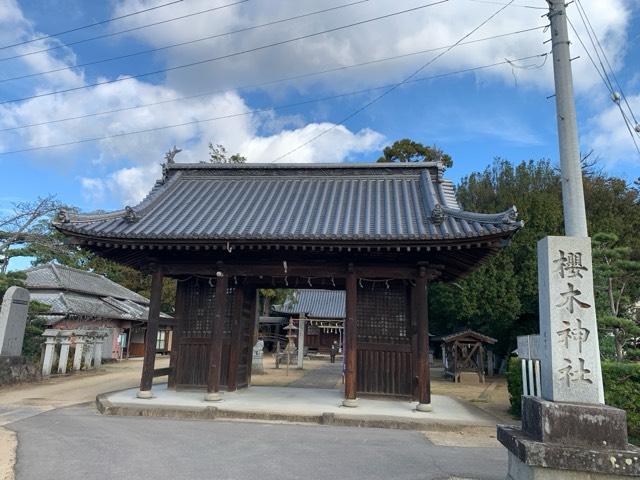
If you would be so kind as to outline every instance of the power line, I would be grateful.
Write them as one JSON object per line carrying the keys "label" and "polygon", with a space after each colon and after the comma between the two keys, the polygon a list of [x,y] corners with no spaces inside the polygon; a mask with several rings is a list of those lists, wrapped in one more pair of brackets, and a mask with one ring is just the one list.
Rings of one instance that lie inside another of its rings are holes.
{"label": "power line", "polygon": [[342,119],[342,120],[309,139],[286,153],[275,158],[272,162],[273,163],[284,158],[306,146],[343,124],[394,91],[399,87],[408,82],[426,68],[435,62],[440,58],[445,55],[489,22],[508,7],[516,0],[512,0],[491,15],[468,33],[464,35],[455,43],[449,47],[443,52],[437,55],[421,66],[402,81],[389,88],[379,95]]}
{"label": "power line", "polygon": [[96,40],[115,36],[159,25],[168,23],[202,14],[219,10],[230,7],[250,1],[251,0],[239,0],[232,3],[210,8],[196,12],[175,17],[172,17],[168,19],[147,24],[118,31],[87,38],[43,49],[16,55],[8,57],[0,58],[0,62],[42,53]]}
{"label": "power line", "polygon": [[127,132],[99,137],[95,137],[55,144],[45,145],[10,151],[0,152],[0,156],[68,146],[105,140],[139,134],[159,131],[191,125],[206,123],[218,120],[227,119],[259,113],[282,110],[304,105],[364,94],[379,90],[415,83],[462,74],[509,64],[513,62],[545,57],[549,53],[544,53],[511,60],[506,60],[456,71],[439,74],[426,77],[421,77],[409,79],[399,83],[381,86],[302,101],[285,105],[260,108],[237,113],[185,122],[140,130]]}
{"label": "power line", "polygon": [[[4,132],[63,122],[116,113],[165,104],[209,96],[239,90],[253,89],[272,85],[350,69],[414,56],[446,49],[451,45],[447,45],[403,54],[375,59],[359,63],[335,67],[318,71],[310,72],[259,83],[249,84],[228,88],[209,91],[187,96],[179,97],[153,102],[75,116],[4,128],[0,129],[0,132]],[[526,29],[500,34],[460,43],[460,46],[473,44],[486,41],[543,29],[547,26],[539,26]]]}
{"label": "power line", "polygon": [[42,72],[33,73],[15,77],[0,79],[0,83],[34,77],[93,65],[156,52],[193,44],[212,39],[253,30],[312,16],[337,10],[356,5],[369,2],[371,0],[359,0],[333,7],[268,22],[239,29],[198,38],[191,40],[137,52],[89,62]]}
{"label": "power line", "polygon": [[477,3],[481,3],[495,5],[508,6],[540,10],[547,10],[547,7],[543,7],[535,6],[520,4],[512,3],[514,4],[508,4],[503,2],[499,2],[491,0],[467,0],[469,1]]}
{"label": "power line", "polygon": [[612,67],[607,55],[590,21],[586,11],[580,0],[577,0],[577,7],[584,24],[591,30],[604,59],[618,88],[620,94],[624,100],[627,107],[636,125],[639,124],[634,114],[633,110],[628,102],[626,97]]}
{"label": "power line", "polygon": [[586,45],[583,41],[577,30],[567,15],[567,20],[571,28],[579,42],[583,48],[588,57],[604,84],[611,94],[614,92],[610,84],[607,80],[603,73],[598,66]]}
{"label": "power line", "polygon": [[0,47],[0,51],[6,49],[26,44],[46,39],[81,30],[108,23],[140,14],[155,10],[182,2],[184,0],[173,0],[173,1],[127,14],[122,15],[108,19],[89,24],[59,32],[38,37],[28,40]]}
{"label": "power line", "polygon": [[[587,25],[588,20],[584,18],[578,9],[584,25],[600,63],[600,68],[568,16],[567,20],[571,28],[588,57],[610,94],[611,98],[619,109],[626,127],[630,135],[635,148],[640,156],[640,147],[634,133],[635,126],[632,126],[630,121],[619,100],[622,93],[618,94],[615,90],[605,68],[596,46],[589,30],[590,23]],[[625,97],[625,102],[635,122],[635,117],[628,102]],[[611,69],[611,66],[607,59],[607,63]],[[603,55],[604,51],[600,45]],[[592,32],[595,36],[595,31]],[[619,85],[616,78],[616,83]]]}
{"label": "power line", "polygon": [[76,87],[33,95],[21,98],[1,101],[0,105],[10,103],[75,91],[97,86],[116,83],[129,80],[168,72],[205,64],[220,60],[258,51],[329,33],[346,29],[384,19],[416,11],[448,2],[450,0],[439,0],[434,2],[376,17],[361,21],[292,38],[236,52],[185,64],[153,71],[110,80],[103,81]]}

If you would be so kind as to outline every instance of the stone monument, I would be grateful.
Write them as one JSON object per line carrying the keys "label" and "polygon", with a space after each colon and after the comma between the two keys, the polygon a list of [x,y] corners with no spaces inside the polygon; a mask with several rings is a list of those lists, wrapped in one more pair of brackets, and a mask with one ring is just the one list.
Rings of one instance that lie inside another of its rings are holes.
{"label": "stone monument", "polygon": [[0,356],[4,356],[17,357],[21,355],[25,329],[27,321],[30,296],[29,291],[21,287],[12,286],[5,293],[0,310]]}
{"label": "stone monument", "polygon": [[540,336],[535,355],[540,358],[541,374],[541,397],[522,396],[522,428],[498,426],[498,439],[509,451],[508,479],[519,480],[585,479],[600,480],[640,475],[640,449],[628,444],[625,411],[604,405],[604,396],[595,308],[590,238],[577,237],[547,237],[538,242],[538,266],[540,321]]}

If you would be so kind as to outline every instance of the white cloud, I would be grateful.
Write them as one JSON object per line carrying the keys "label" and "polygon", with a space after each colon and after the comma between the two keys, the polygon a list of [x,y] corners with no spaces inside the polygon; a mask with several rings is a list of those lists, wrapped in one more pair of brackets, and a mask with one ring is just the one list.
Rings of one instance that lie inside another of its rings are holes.
{"label": "white cloud", "polygon": [[[168,84],[180,90],[224,88],[246,84],[248,79],[273,79],[297,73],[308,72],[453,44],[499,7],[491,4],[462,0],[433,6],[402,15],[207,64],[192,68],[173,71],[168,74]],[[166,63],[171,66],[197,61],[276,42],[423,5],[423,1],[377,0],[297,20],[195,43],[164,51]],[[252,2],[133,32],[132,35],[154,47],[159,47],[213,35],[319,10],[328,7],[314,0],[300,0],[294,3],[275,0],[268,2]],[[541,43],[549,37],[549,32],[538,31],[456,48],[425,73],[460,69],[543,53],[549,48]],[[430,54],[408,60],[389,62],[297,83],[299,89],[317,85],[329,89],[338,89],[355,84],[373,85],[400,79],[426,61]],[[583,3],[606,50],[613,58],[623,52],[630,12],[626,6],[629,0],[584,0]],[[543,10],[512,7],[507,9],[471,37],[472,40],[547,24],[547,18],[541,16],[547,3],[541,0],[531,0],[530,4],[540,6]],[[194,0],[190,2],[127,18],[128,26],[138,26],[179,15],[203,10],[212,5],[206,0]],[[586,60],[574,64],[577,89],[586,91],[600,80]],[[520,73],[521,84],[549,88],[552,84],[551,68],[549,64],[542,72],[536,70]],[[115,13],[120,14],[153,4],[152,0],[127,1],[116,3]],[[511,81],[511,72],[506,68],[478,75]],[[569,8],[569,13],[582,37],[587,38],[575,6]],[[575,54],[586,56],[575,40],[572,47]]]}
{"label": "white cloud", "polygon": [[[97,152],[83,144],[40,151],[35,155],[49,164],[53,156],[62,159],[86,154],[89,158],[81,160],[87,167],[80,181],[86,201],[98,205],[111,195],[126,204],[136,204],[159,176],[164,153],[175,143],[185,150],[177,160],[196,162],[206,160],[208,142],[221,143],[231,152],[239,152],[256,162],[270,161],[304,142],[307,138],[333,126],[329,124],[306,124],[301,117],[294,115],[281,117],[273,112],[250,113],[251,108],[236,92],[230,92],[120,112],[17,130],[3,137],[2,148],[8,150],[66,143],[82,139],[114,137],[97,141]],[[10,127],[125,108],[135,105],[162,102],[184,95],[172,86],[153,84],[135,79],[55,95],[35,98],[16,104],[0,105],[0,127]],[[341,126],[334,129],[316,144],[302,149],[296,156],[287,157],[287,161],[303,162],[320,161],[343,161],[348,155],[380,147],[382,135],[369,130],[354,133]],[[8,43],[39,34],[33,30],[15,3],[9,3],[13,7],[0,21],[0,26],[12,27],[13,37],[3,39]],[[55,68],[61,64],[71,64],[73,57],[64,53],[60,59],[46,54],[26,57],[23,65],[28,71]],[[49,81],[48,88],[72,88],[85,82],[82,72],[76,74],[69,71]],[[43,76],[33,86],[35,92],[42,91]],[[99,171],[99,176],[85,174],[90,166]],[[148,131],[139,135],[120,135],[135,131]],[[329,149],[331,141],[339,142],[339,146]],[[222,120],[201,121],[226,116]],[[176,128],[162,128],[178,124],[183,125]]]}

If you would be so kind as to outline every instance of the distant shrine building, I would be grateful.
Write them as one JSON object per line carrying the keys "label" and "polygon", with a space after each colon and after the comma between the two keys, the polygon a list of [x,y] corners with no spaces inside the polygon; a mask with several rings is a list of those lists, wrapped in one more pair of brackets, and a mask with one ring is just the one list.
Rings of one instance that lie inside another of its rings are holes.
{"label": "distant shrine building", "polygon": [[[494,215],[463,211],[456,200],[452,183],[443,178],[443,166],[437,163],[384,164],[180,164],[171,161],[164,165],[164,174],[140,205],[111,213],[92,215],[61,214],[56,225],[71,241],[106,258],[153,274],[147,339],[155,339],[152,329],[157,327],[163,276],[177,279],[176,322],[169,370],[154,373],[169,374],[169,388],[206,387],[208,400],[216,400],[221,389],[232,391],[250,385],[252,352],[257,326],[257,288],[332,289],[345,290],[345,405],[354,406],[358,395],[373,394],[410,398],[419,402],[418,409],[429,410],[430,396],[427,290],[428,281],[457,279],[478,266],[481,261],[504,246],[521,226],[515,208]],[[154,371],[155,343],[146,345],[139,397],[150,398]]]}

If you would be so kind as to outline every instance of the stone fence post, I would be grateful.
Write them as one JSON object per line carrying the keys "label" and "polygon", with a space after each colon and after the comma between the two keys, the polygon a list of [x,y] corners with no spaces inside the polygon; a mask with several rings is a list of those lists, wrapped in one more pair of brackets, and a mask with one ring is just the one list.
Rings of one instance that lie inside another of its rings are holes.
{"label": "stone fence post", "polygon": [[85,339],[86,331],[74,331],[75,343],[75,351],[73,365],[73,370],[77,371],[81,369],[83,354],[86,338]]}
{"label": "stone fence post", "polygon": [[48,376],[51,374],[53,362],[55,351],[55,347],[57,343],[57,338],[59,334],[59,330],[52,329],[48,329],[43,332],[42,336],[45,337],[45,350],[43,358],[42,367],[42,376]]}
{"label": "stone fence post", "polygon": [[84,369],[87,370],[91,369],[94,355],[94,349],[95,341],[94,332],[87,332],[85,338],[84,361]]}
{"label": "stone fence post", "polygon": [[66,330],[67,331],[61,331],[59,336],[61,345],[60,352],[58,367],[58,373],[65,374],[67,369],[67,365],[69,353],[71,342],[71,337],[74,332]]}
{"label": "stone fence post", "polygon": [[94,368],[100,368],[102,361],[102,356],[103,344],[105,339],[109,334],[109,332],[104,330],[99,330],[94,337],[95,341],[94,348]]}

